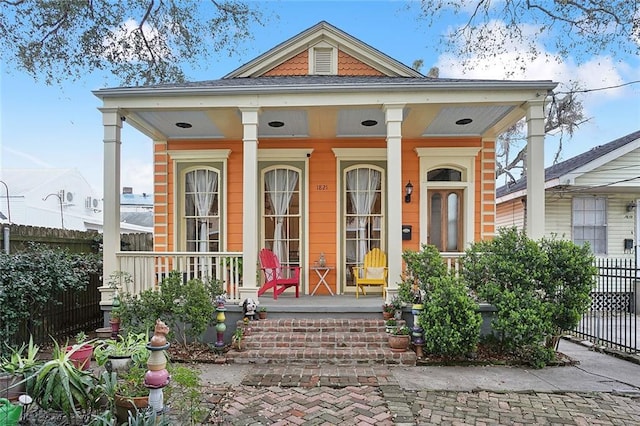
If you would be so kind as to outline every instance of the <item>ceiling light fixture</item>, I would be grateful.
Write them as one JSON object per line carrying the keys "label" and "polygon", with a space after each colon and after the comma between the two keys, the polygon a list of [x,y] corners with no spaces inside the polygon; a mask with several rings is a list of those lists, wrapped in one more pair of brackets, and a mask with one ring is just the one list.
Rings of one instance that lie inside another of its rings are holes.
{"label": "ceiling light fixture", "polygon": [[367,127],[371,127],[376,125],[379,123],[375,120],[374,120],[368,119],[370,120],[365,120],[361,122],[361,125]]}
{"label": "ceiling light fixture", "polygon": [[185,129],[192,128],[192,124],[191,123],[183,122],[178,122],[174,124],[180,128]]}
{"label": "ceiling light fixture", "polygon": [[473,120],[470,118],[464,118],[456,121],[455,124],[460,125],[466,125],[472,123]]}
{"label": "ceiling light fixture", "polygon": [[273,128],[279,128],[284,126],[284,122],[280,121],[272,121],[268,123],[269,126]]}

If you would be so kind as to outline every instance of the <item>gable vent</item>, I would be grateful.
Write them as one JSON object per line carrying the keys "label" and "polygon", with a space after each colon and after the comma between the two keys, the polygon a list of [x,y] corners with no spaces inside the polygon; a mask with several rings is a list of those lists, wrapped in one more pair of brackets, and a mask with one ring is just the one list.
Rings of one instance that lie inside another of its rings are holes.
{"label": "gable vent", "polygon": [[332,74],[332,59],[333,55],[332,53],[332,49],[328,48],[315,48],[314,51],[314,74]]}

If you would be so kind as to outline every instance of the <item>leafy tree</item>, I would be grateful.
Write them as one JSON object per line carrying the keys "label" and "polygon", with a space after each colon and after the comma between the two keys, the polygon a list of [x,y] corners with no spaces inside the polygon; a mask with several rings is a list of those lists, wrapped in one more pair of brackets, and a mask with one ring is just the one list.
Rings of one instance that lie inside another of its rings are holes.
{"label": "leafy tree", "polygon": [[[510,58],[512,69],[524,69],[534,60],[545,56],[543,46],[553,53],[545,55],[547,60],[560,62],[570,57],[579,64],[590,59],[592,55],[603,54],[620,60],[626,55],[637,56],[640,52],[640,25],[637,2],[622,0],[592,0],[588,1],[562,0],[555,1],[537,0],[518,1],[514,0],[421,0],[419,4],[419,19],[424,20],[430,26],[441,22],[443,17],[458,16],[464,18],[464,25],[453,27],[444,37],[442,49],[461,59],[463,68],[471,69],[480,61],[494,59],[506,53],[514,53]],[[586,120],[581,103],[575,94],[595,89],[580,89],[574,83],[565,94],[558,93],[552,94],[549,100],[545,127],[547,132],[555,131],[559,133],[559,145],[555,153],[553,164],[559,161],[564,138],[572,136],[575,129]],[[500,136],[497,148],[497,176],[506,175],[513,181],[515,171],[526,176],[524,127],[521,123]]]}
{"label": "leafy tree", "polygon": [[196,67],[201,63],[208,63],[216,56],[226,51],[230,55],[236,51],[239,42],[250,39],[249,24],[261,23],[262,15],[257,9],[257,4],[242,0],[213,0],[208,2],[197,0],[123,0],[115,2],[78,0],[0,0],[0,57],[5,64],[9,64],[37,79],[42,77],[47,84],[59,84],[65,80],[76,80],[95,70],[112,72],[125,85],[150,84],[185,81],[184,65]]}
{"label": "leafy tree", "polygon": [[[618,56],[640,54],[640,46],[637,42],[640,32],[637,2],[625,0],[592,0],[588,1],[566,0],[549,1],[545,0],[505,0],[501,1],[483,0],[420,0],[420,18],[426,20],[429,25],[439,22],[445,14],[451,13],[468,17],[465,25],[452,29],[446,37],[446,48],[464,59],[478,58],[490,59],[504,53],[506,49],[518,49],[517,63],[522,66],[541,55],[540,43],[546,41],[551,44],[559,59],[566,59],[570,56],[580,63],[593,55],[602,54]],[[550,31],[560,36],[548,38]]]}

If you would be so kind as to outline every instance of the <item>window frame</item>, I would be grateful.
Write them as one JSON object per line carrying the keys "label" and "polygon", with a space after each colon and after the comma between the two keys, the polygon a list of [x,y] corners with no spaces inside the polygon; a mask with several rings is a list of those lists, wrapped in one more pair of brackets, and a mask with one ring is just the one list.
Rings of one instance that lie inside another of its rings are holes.
{"label": "window frame", "polygon": [[[594,255],[603,256],[607,256],[609,251],[608,248],[608,198],[605,196],[573,196],[571,202],[571,231],[572,241],[578,245],[582,245],[586,242],[589,242],[590,247]],[[595,209],[590,211],[585,209],[579,210],[584,214],[587,212],[594,212],[593,222],[596,222],[598,212],[602,212],[603,224],[585,224],[579,226],[575,224],[576,218],[576,203],[581,200],[594,200],[597,208],[598,201],[601,201],[603,206],[602,210]],[[581,243],[576,241],[576,227],[585,228],[589,227],[596,228],[601,228],[604,232],[604,238],[602,242],[604,252],[597,252],[595,243],[596,238],[590,240],[584,238],[580,239]]]}

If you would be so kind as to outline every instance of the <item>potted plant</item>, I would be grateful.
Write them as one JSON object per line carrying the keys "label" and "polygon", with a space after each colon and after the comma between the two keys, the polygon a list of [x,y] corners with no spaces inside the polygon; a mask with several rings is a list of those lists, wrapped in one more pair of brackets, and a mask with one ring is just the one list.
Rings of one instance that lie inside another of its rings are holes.
{"label": "potted plant", "polygon": [[9,348],[8,356],[0,357],[0,397],[14,401],[21,395],[25,393],[29,379],[35,372],[41,363],[38,359],[38,355],[39,347],[33,343],[33,339],[31,335],[28,345],[24,344],[17,348]]}
{"label": "potted plant", "polygon": [[95,378],[91,372],[77,369],[71,359],[72,351],[67,351],[54,340],[54,344],[51,360],[45,362],[37,372],[31,394],[34,400],[42,409],[60,411],[65,415],[70,422],[72,415],[80,415],[80,410],[86,410],[91,406],[93,401],[92,394],[95,387]]}
{"label": "potted plant", "polygon": [[90,362],[93,355],[94,348],[92,342],[94,341],[87,341],[87,335],[82,331],[77,333],[75,339],[77,343],[66,347],[66,351],[70,352],[70,358],[76,367],[77,368],[83,370],[88,370],[90,367]]}
{"label": "potted plant", "polygon": [[383,318],[384,320],[388,320],[392,318],[393,318],[395,311],[395,307],[390,303],[384,303],[382,306]]}
{"label": "potted plant", "polygon": [[396,321],[393,317],[385,322],[385,330],[387,333],[391,333],[397,326],[397,319]]}
{"label": "potted plant", "polygon": [[114,371],[118,373],[125,372],[131,364],[140,365],[144,365],[148,358],[150,353],[146,346],[149,340],[146,333],[128,333],[124,336],[119,336],[115,339],[109,339],[100,341],[96,346],[94,351],[96,362],[99,366],[103,366],[110,371]]}
{"label": "potted plant", "polygon": [[263,320],[267,318],[267,308],[265,307],[260,307],[258,312],[259,318],[259,319]]}
{"label": "potted plant", "polygon": [[390,304],[393,308],[393,312],[394,318],[399,321],[402,317],[402,309],[404,304],[402,300],[399,297],[395,296],[390,300]]}
{"label": "potted plant", "polygon": [[141,365],[132,364],[128,371],[120,375],[117,381],[115,392],[115,398],[116,416],[120,422],[126,422],[131,414],[135,415],[138,412],[144,410],[148,407],[149,389],[144,384],[146,369]]}
{"label": "potted plant", "polygon": [[390,332],[388,338],[389,345],[393,352],[404,352],[408,349],[410,342],[410,329],[406,325],[402,325],[397,327]]}

